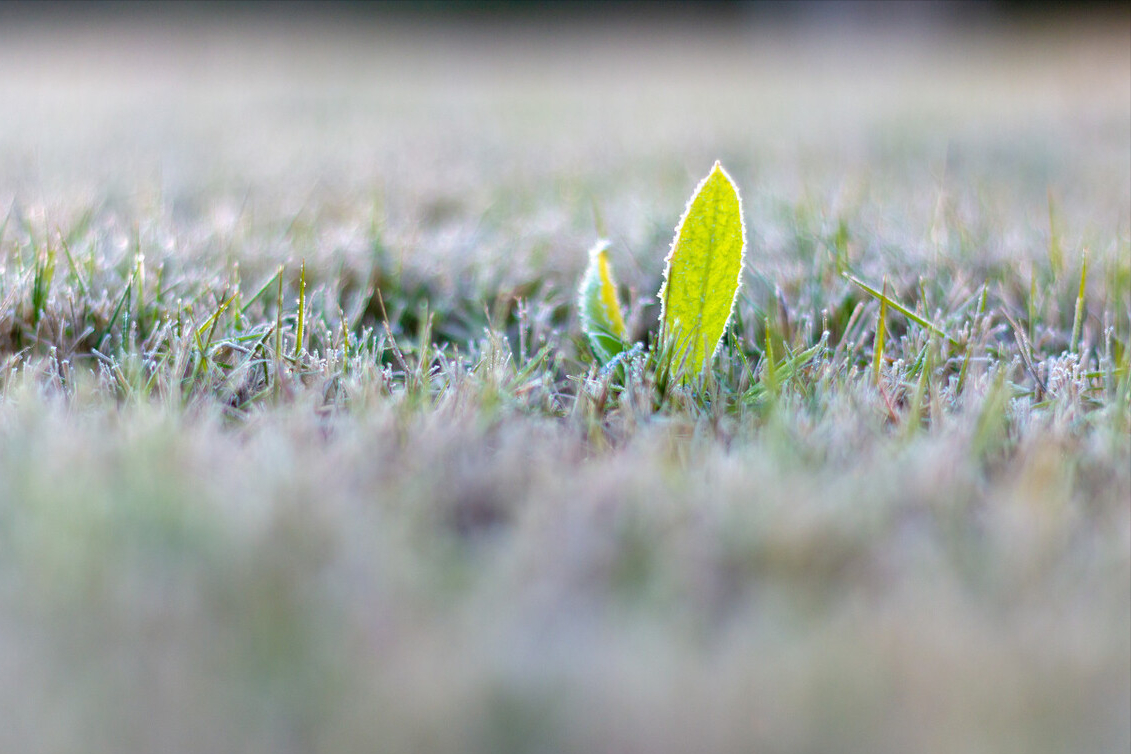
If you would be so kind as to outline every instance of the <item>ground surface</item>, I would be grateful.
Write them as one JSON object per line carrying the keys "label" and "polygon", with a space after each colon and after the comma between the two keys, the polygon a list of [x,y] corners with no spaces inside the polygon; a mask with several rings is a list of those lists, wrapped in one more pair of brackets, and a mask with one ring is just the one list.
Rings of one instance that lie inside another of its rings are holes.
{"label": "ground surface", "polygon": [[[1126,15],[1105,22],[943,33],[918,24],[885,30],[633,27],[517,29],[366,26],[6,25],[0,28],[0,485],[0,750],[26,752],[244,751],[683,752],[1120,752],[1131,746],[1131,46]],[[572,299],[590,244],[607,235],[638,339],[654,338],[662,260],[688,194],[718,158],[742,188],[751,247],[734,329],[707,384],[665,389],[644,357],[621,375],[599,373],[581,335]],[[840,275],[846,271],[888,293],[954,338],[948,341],[889,306],[876,362],[880,301]]]}

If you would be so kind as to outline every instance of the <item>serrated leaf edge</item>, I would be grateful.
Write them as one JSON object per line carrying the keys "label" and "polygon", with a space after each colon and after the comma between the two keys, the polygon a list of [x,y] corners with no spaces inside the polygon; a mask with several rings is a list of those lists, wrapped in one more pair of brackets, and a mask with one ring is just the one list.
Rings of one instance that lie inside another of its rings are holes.
{"label": "serrated leaf edge", "polygon": [[724,336],[732,320],[743,282],[742,272],[745,268],[746,258],[746,250],[748,244],[742,197],[737,184],[717,159],[711,170],[698,184],[688,200],[678,223],[668,252],[664,259],[663,283],[657,295],[661,303],[660,317],[661,341],[665,341],[671,336],[666,331],[667,292],[671,269],[671,262],[682,234],[683,227],[695,201],[715,172],[719,171],[735,193],[738,202],[742,244],[741,243],[738,280],[727,316],[724,322],[722,333],[718,339],[710,356],[706,361],[703,370],[715,359],[724,340]]}

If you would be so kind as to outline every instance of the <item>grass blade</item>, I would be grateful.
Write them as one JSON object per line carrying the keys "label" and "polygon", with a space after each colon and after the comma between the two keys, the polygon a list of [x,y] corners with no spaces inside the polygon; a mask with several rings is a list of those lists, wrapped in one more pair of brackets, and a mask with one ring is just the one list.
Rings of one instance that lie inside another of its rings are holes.
{"label": "grass blade", "polygon": [[883,281],[883,292],[880,299],[880,305],[874,343],[873,362],[873,377],[874,383],[878,386],[880,383],[880,374],[883,357],[885,333],[888,299],[886,295],[887,281],[886,276]]}
{"label": "grass blade", "polygon": [[299,290],[297,319],[296,328],[296,341],[295,341],[293,358],[297,359],[303,351],[305,323],[306,286],[305,261],[303,258],[300,267]]}
{"label": "grass blade", "polygon": [[1087,262],[1088,252],[1086,248],[1082,251],[1081,258],[1081,269],[1077,299],[1075,304],[1073,324],[1071,333],[1070,344],[1070,352],[1074,354],[1078,352],[1079,342],[1083,319],[1085,290],[1087,271]]}
{"label": "grass blade", "polygon": [[844,278],[867,293],[903,315],[920,326],[945,338],[954,345],[962,345],[959,341],[948,333],[944,329],[921,316],[896,300],[887,296],[885,292],[881,292],[850,273],[845,273]]}

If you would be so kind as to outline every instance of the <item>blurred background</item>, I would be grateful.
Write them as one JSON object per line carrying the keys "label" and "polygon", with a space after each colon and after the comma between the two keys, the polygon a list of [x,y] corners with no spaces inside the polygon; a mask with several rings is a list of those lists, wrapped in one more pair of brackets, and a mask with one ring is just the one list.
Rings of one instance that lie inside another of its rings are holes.
{"label": "blurred background", "polygon": [[[868,400],[841,396],[832,429],[778,421],[733,447],[659,420],[621,447],[594,451],[569,417],[399,416],[372,384],[373,405],[324,420],[309,398],[214,424],[142,398],[130,409],[99,393],[54,403],[33,372],[17,395],[0,394],[0,751],[488,751],[748,752],[753,740],[765,751],[1126,751],[1131,740],[1126,436],[1047,437],[1019,413],[1032,445],[1015,465],[974,453],[964,427],[984,424],[968,407],[947,408],[936,429],[898,441]],[[571,307],[586,248],[606,234],[621,282],[652,306],[673,228],[694,185],[719,158],[742,189],[750,240],[745,295],[766,312],[782,297],[818,325],[826,301],[853,301],[833,272],[828,241],[843,234],[859,274],[910,293],[933,273],[955,309],[984,285],[1025,311],[1029,294],[1071,326],[1081,248],[1091,248],[1087,328],[1108,327],[1096,313],[1117,310],[1131,236],[1131,7],[1126,3],[931,2],[897,3],[5,3],[0,3],[0,223],[0,301],[29,284],[57,239],[71,237],[97,306],[110,313],[144,256],[153,289],[218,307],[236,268],[250,291],[285,264],[291,304],[302,258],[316,302],[359,322],[363,287],[394,268],[401,309],[426,307],[463,356],[483,334],[488,302],[527,298],[566,343],[579,334]],[[500,534],[464,541],[449,531],[447,508],[518,510]],[[60,258],[52,303],[69,313],[82,276]],[[997,320],[1002,360],[1015,358],[1009,331]],[[1057,355],[1065,338],[1035,344]]]}
{"label": "blurred background", "polygon": [[[638,3],[413,2],[397,3],[25,3],[0,4],[0,207],[13,202],[63,218],[85,207],[148,213],[209,232],[274,217],[292,219],[301,212],[347,247],[377,212],[394,247],[429,250],[440,260],[466,256],[469,248],[506,247],[523,259],[537,246],[538,262],[575,256],[601,229],[634,255],[652,256],[666,242],[689,187],[719,158],[742,186],[758,187],[747,209],[766,231],[758,246],[773,253],[781,206],[816,201],[833,214],[862,207],[879,214],[898,209],[909,235],[889,240],[914,250],[933,221],[942,190],[991,212],[1001,203],[1047,221],[1050,190],[1063,213],[1064,232],[1084,233],[1097,217],[1126,230],[1131,189],[1131,15],[1126,3],[921,2],[907,3],[746,2]],[[1023,241],[1005,234],[986,254],[1014,254]]]}

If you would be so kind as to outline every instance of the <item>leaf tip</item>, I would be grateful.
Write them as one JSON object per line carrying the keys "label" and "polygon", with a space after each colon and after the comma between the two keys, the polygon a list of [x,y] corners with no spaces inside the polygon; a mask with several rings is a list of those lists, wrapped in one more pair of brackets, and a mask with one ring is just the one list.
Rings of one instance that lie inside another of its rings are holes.
{"label": "leaf tip", "polygon": [[593,260],[606,253],[610,245],[609,239],[599,238],[589,250],[588,255],[590,260]]}

